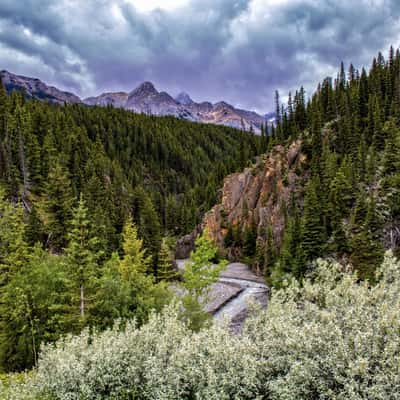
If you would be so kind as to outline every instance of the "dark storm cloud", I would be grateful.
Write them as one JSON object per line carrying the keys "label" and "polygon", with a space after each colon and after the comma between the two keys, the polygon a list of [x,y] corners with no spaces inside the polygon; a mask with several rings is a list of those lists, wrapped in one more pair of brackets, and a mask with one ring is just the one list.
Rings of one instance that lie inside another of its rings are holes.
{"label": "dark storm cloud", "polygon": [[303,85],[310,91],[324,77],[335,72],[341,60],[360,66],[370,62],[371,57],[391,44],[397,45],[399,37],[400,2],[396,0],[360,0],[356,2],[337,0],[189,0],[185,6],[169,11],[157,9],[149,13],[139,13],[134,0],[88,0],[84,1],[72,0],[1,0],[0,5],[0,67],[19,73],[37,76],[46,81],[77,92],[81,95],[93,95],[105,90],[129,90],[144,80],[152,80],[158,88],[174,92],[185,89],[197,100],[209,99],[214,100],[224,99],[239,106],[267,111],[271,108],[273,93],[276,88],[283,93]]}

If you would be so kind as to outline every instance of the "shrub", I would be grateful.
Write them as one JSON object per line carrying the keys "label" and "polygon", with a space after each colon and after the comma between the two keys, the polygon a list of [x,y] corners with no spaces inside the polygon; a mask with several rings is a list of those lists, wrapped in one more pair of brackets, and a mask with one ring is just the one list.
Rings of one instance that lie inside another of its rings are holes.
{"label": "shrub", "polygon": [[30,383],[30,393],[49,393],[57,400],[92,399],[203,399],[214,400],[243,399],[397,399],[400,387],[400,263],[388,254],[377,274],[378,283],[374,286],[359,282],[357,276],[346,272],[338,264],[320,261],[311,276],[300,284],[294,280],[284,289],[273,293],[266,312],[261,312],[250,318],[241,336],[231,336],[225,326],[214,326],[196,333],[191,331],[180,319],[179,306],[169,306],[161,315],[153,314],[147,324],[139,328],[130,322],[123,331],[116,328],[91,337],[85,332],[78,336],[71,336],[53,346],[43,348],[40,358],[35,381]]}

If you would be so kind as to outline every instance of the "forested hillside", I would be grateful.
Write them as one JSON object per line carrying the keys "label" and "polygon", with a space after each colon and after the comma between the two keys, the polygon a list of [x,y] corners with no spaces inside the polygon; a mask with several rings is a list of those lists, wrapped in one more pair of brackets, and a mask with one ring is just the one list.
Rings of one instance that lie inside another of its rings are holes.
{"label": "forested hillside", "polygon": [[[38,101],[24,101],[23,96],[14,93],[9,98],[1,88],[0,99],[0,118],[1,122],[0,141],[0,179],[10,199],[23,201],[26,210],[40,227],[31,241],[40,240],[54,250],[61,250],[66,244],[65,222],[70,216],[71,205],[75,204],[81,192],[87,203],[90,215],[97,227],[105,231],[100,234],[111,248],[118,247],[118,235],[127,216],[132,213],[142,232],[149,223],[140,224],[140,218],[155,218],[154,226],[160,225],[160,232],[179,235],[188,231],[199,221],[201,214],[215,203],[217,191],[225,175],[244,166],[250,158],[260,152],[260,138],[230,128],[185,122],[171,117],[158,118],[140,115],[118,109],[76,105],[54,106]],[[141,216],[139,208],[147,207],[146,216]],[[56,204],[58,216],[54,215]]]}
{"label": "forested hillside", "polygon": [[312,261],[319,257],[332,257],[354,267],[362,278],[373,279],[375,268],[381,263],[385,249],[391,249],[398,253],[400,242],[400,52],[391,49],[387,60],[380,54],[374,60],[368,73],[365,69],[358,71],[351,65],[346,73],[343,63],[336,80],[327,79],[319,86],[315,94],[306,103],[304,90],[300,89],[293,97],[289,93],[289,103],[282,106],[276,93],[277,126],[268,138],[269,153],[254,167],[228,177],[225,181],[221,202],[209,212],[203,222],[214,237],[233,259],[245,260],[264,273],[271,282],[279,286],[287,276],[302,277],[310,268]]}
{"label": "forested hillside", "polygon": [[[23,95],[13,93],[10,97],[0,87],[0,160],[1,164],[0,229],[0,369],[6,371],[20,370],[37,364],[40,343],[54,341],[66,333],[80,333],[82,329],[103,330],[118,320],[127,321],[135,317],[139,325],[146,321],[151,310],[160,310],[169,300],[168,281],[172,275],[172,236],[179,236],[192,230],[204,214],[218,200],[217,191],[226,175],[245,168],[252,159],[253,165],[226,178],[219,203],[204,216],[203,225],[231,258],[244,260],[263,273],[275,287],[281,286],[287,277],[302,278],[313,269],[317,258],[333,258],[357,271],[358,277],[374,283],[376,269],[382,262],[385,248],[399,253],[400,229],[400,51],[391,50],[387,61],[380,53],[368,71],[342,68],[336,80],[326,79],[308,101],[302,88],[282,107],[277,93],[276,127],[259,137],[225,127],[195,124],[168,117],[149,117],[118,109],[72,105],[58,106],[36,101],[25,101]],[[265,151],[264,157],[253,157]]]}
{"label": "forested hillside", "polygon": [[14,93],[8,97],[0,84],[0,370],[19,370],[35,365],[41,343],[55,340],[65,333],[79,333],[86,325],[100,330],[112,325],[116,319],[135,319],[142,324],[151,309],[160,309],[170,298],[167,288],[171,268],[173,237],[191,230],[216,199],[217,191],[227,173],[243,168],[251,158],[261,151],[262,138],[230,128],[186,122],[170,117],[151,117],[109,107],[90,107],[82,105],[53,105],[34,100],[25,101],[23,94]]}

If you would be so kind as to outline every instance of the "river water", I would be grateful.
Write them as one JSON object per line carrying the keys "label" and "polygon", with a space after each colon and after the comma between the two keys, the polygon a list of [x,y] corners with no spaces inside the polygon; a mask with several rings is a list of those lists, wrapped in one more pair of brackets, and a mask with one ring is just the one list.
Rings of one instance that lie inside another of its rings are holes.
{"label": "river water", "polygon": [[[230,320],[231,330],[236,333],[240,332],[244,322],[249,313],[249,307],[250,303],[257,303],[262,307],[266,307],[268,300],[268,296],[269,290],[262,277],[258,276],[251,271],[249,267],[241,263],[230,263],[227,267],[221,274],[218,283],[218,290],[228,290],[231,285],[239,286],[241,290],[239,293],[233,295],[220,304],[213,313],[214,320],[217,323],[227,320],[226,319]],[[183,269],[187,260],[177,260],[178,269]],[[211,297],[214,295],[211,292]]]}

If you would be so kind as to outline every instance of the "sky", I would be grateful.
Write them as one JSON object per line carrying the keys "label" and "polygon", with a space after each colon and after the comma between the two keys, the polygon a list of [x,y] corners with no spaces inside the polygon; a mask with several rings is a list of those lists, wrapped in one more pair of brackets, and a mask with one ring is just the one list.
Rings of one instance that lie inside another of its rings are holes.
{"label": "sky", "polygon": [[341,61],[347,66],[351,62],[358,68],[369,66],[373,56],[380,50],[386,55],[391,44],[397,49],[400,39],[400,0],[122,0],[0,0],[0,68],[19,74],[36,77],[61,89],[71,91],[82,97],[97,95],[105,91],[130,91],[145,80],[152,81],[159,90],[164,90],[173,95],[185,90],[196,101],[226,101],[236,106],[265,113],[273,110],[274,91],[279,90],[283,100],[289,91],[294,91],[302,85],[310,95],[319,82],[327,76],[335,76]]}

